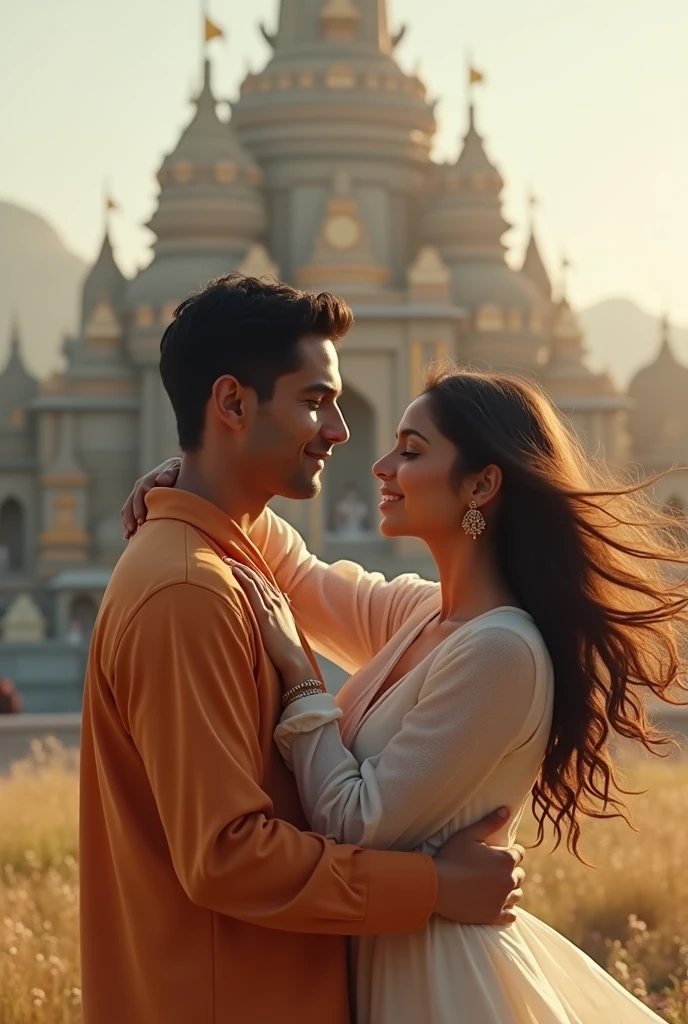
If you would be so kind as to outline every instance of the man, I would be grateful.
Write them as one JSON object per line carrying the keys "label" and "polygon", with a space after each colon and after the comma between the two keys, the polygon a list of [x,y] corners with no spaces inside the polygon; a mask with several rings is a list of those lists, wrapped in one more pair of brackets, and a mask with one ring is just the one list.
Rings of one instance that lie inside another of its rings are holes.
{"label": "man", "polygon": [[521,851],[490,851],[481,841],[504,824],[504,811],[451,840],[434,860],[421,854],[369,851],[336,844],[308,831],[293,781],[272,739],[280,713],[280,686],[247,601],[223,558],[228,557],[272,575],[247,535],[274,494],[303,499],[318,493],[320,472],[334,445],[349,437],[337,403],[341,388],[335,347],[353,320],[346,304],[330,295],[306,295],[284,286],[230,274],[181,304],[161,343],[161,376],[175,412],[183,457],[176,487],[149,493],[147,517],[114,571],[96,623],[87,672],[82,735],[81,836],[83,1002],[85,1024],[323,1024],[347,1024],[344,935],[417,930],[435,913],[465,923],[509,922],[522,878]]}

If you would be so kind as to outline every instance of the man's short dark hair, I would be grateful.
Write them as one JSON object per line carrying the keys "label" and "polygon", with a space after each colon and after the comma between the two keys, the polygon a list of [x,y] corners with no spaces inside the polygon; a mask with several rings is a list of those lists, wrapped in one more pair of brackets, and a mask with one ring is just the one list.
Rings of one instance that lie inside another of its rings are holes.
{"label": "man's short dark hair", "polygon": [[232,375],[243,385],[254,389],[261,403],[272,398],[277,377],[298,371],[300,364],[298,342],[309,335],[336,342],[345,336],[354,320],[348,303],[331,294],[303,292],[279,282],[269,282],[233,273],[211,281],[179,305],[161,341],[160,370],[163,384],[174,409],[181,450],[188,452],[196,451],[202,443],[206,408],[215,381],[221,376]]}

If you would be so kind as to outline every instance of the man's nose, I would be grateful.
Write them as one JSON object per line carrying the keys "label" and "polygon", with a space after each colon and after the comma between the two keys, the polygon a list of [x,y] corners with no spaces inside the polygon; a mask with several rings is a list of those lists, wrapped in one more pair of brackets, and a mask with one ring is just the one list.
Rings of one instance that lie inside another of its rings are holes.
{"label": "man's nose", "polygon": [[339,409],[336,406],[323,426],[322,433],[330,443],[335,444],[346,443],[350,437],[350,432],[346,423]]}

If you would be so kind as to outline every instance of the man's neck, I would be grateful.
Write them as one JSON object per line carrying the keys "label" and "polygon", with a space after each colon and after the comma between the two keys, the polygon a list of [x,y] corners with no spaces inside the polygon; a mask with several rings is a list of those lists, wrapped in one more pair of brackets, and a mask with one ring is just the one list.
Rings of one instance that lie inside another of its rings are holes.
{"label": "man's neck", "polygon": [[270,496],[259,496],[246,487],[245,472],[233,471],[230,465],[220,473],[215,466],[209,466],[203,452],[183,455],[179,475],[175,486],[179,489],[192,493],[212,503],[238,524],[246,533],[264,510]]}

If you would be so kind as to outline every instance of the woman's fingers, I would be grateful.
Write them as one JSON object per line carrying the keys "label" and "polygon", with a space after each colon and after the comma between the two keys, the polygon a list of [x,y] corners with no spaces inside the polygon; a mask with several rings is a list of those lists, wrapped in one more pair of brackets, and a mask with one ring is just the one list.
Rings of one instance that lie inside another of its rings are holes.
{"label": "woman's fingers", "polygon": [[233,570],[236,579],[242,588],[247,597],[251,606],[256,613],[268,611],[264,593],[253,576],[242,566],[235,564]]}
{"label": "woman's fingers", "polygon": [[181,467],[181,460],[178,456],[166,461],[137,480],[121,511],[125,540],[134,535],[137,529],[147,519],[147,510],[145,502],[145,495],[155,486],[168,487],[175,486]]}
{"label": "woman's fingers", "polygon": [[254,582],[266,599],[272,602],[281,600],[285,597],[277,590],[272,585],[261,573],[252,567],[243,564],[236,561],[229,557],[222,559],[234,570],[238,569]]}

